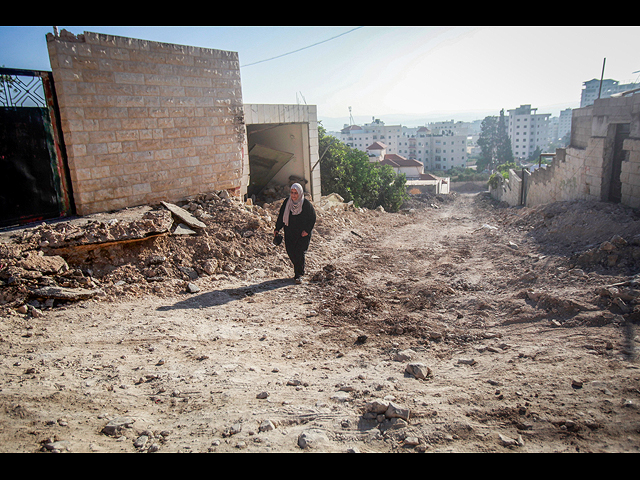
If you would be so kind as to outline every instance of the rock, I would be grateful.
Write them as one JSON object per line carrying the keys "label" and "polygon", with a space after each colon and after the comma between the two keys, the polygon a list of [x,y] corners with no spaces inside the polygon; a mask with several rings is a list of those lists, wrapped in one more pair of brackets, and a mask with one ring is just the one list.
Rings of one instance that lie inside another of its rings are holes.
{"label": "rock", "polygon": [[412,349],[408,349],[396,353],[394,357],[394,361],[402,362],[406,361],[410,361],[415,353]]}
{"label": "rock", "polygon": [[499,434],[499,438],[502,445],[505,446],[509,447],[516,446],[522,446],[525,444],[524,443],[521,436],[519,436],[517,440],[509,437],[502,434]]}
{"label": "rock", "polygon": [[474,359],[470,358],[461,358],[463,359],[459,359],[457,363],[460,364],[469,365],[473,365],[477,362]]}
{"label": "rock", "polygon": [[419,379],[425,379],[431,376],[432,372],[429,367],[421,363],[411,363],[406,366],[405,371],[411,375]]}
{"label": "rock", "polygon": [[218,260],[213,258],[207,260],[202,264],[202,268],[206,274],[211,275],[215,274],[218,268],[219,264]]}
{"label": "rock", "polygon": [[94,290],[90,290],[78,288],[50,287],[43,287],[32,291],[30,295],[40,298],[73,301],[84,300],[92,298],[102,291],[98,289]]}
{"label": "rock", "polygon": [[264,399],[268,398],[269,395],[268,392],[261,392],[255,397],[258,399]]}
{"label": "rock", "polygon": [[195,284],[190,282],[187,286],[187,291],[190,293],[196,293],[200,291],[200,288]]}
{"label": "rock", "polygon": [[314,429],[304,431],[299,435],[298,439],[298,443],[299,447],[303,449],[312,448],[316,448],[324,444],[328,443],[329,440],[324,432],[320,430]]}
{"label": "rock", "polygon": [[41,254],[43,252],[37,253],[30,252],[27,257],[18,263],[18,266],[28,270],[38,271],[44,274],[55,274],[68,271],[69,269],[67,262],[61,256],[45,256]]}
{"label": "rock", "polygon": [[599,250],[609,252],[615,249],[616,247],[614,244],[608,241],[604,241],[599,247]]}
{"label": "rock", "polygon": [[46,450],[54,452],[71,451],[71,443],[68,441],[55,441],[53,442],[48,442],[43,444],[43,446]]}
{"label": "rock", "polygon": [[391,419],[395,418],[399,418],[408,422],[409,420],[410,413],[409,409],[400,406],[390,401],[388,408],[385,412],[385,417]]}
{"label": "rock", "polygon": [[149,439],[149,436],[145,435],[140,435],[134,442],[134,447],[139,449],[143,449],[146,445]]}
{"label": "rock", "polygon": [[135,420],[129,417],[118,417],[108,422],[102,431],[105,435],[114,436],[120,436],[124,429],[131,427]]}
{"label": "rock", "polygon": [[189,227],[196,228],[204,228],[207,226],[188,212],[182,208],[176,205],[166,202],[162,201],[161,203],[177,218],[183,223]]}
{"label": "rock", "polygon": [[184,224],[180,223],[173,232],[173,235],[194,235],[197,233],[196,232],[188,227]]}
{"label": "rock", "polygon": [[365,412],[376,414],[384,414],[389,407],[389,402],[378,400],[373,400],[365,405]]}
{"label": "rock", "polygon": [[262,421],[259,427],[259,431],[262,432],[266,432],[275,430],[275,425],[272,421],[268,420],[263,420],[265,421]]}
{"label": "rock", "polygon": [[403,444],[403,445],[408,446],[414,447],[420,444],[420,441],[418,437],[413,436],[409,436],[404,439]]}

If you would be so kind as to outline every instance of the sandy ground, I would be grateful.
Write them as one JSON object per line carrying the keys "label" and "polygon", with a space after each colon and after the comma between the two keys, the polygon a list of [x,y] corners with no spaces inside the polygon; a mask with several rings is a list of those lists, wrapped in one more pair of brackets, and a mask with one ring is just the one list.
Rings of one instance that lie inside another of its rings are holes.
{"label": "sandy ground", "polygon": [[[5,296],[0,329],[0,452],[580,452],[637,452],[640,447],[640,387],[635,278],[640,220],[629,210],[606,204],[558,204],[536,209],[503,207],[481,192],[434,198],[414,198],[410,210],[395,214],[373,211],[321,213],[308,256],[308,281],[295,286],[284,251],[269,244],[273,222],[267,217],[255,235],[235,237],[241,251],[229,250],[218,256],[218,270],[188,278],[157,280],[158,272],[145,271],[154,255],[184,257],[188,249],[202,251],[192,236],[177,247],[164,236],[135,247],[119,247],[104,256],[119,268],[100,271],[96,254],[83,260],[80,270],[91,273],[102,294],[83,301],[36,303],[38,310],[17,310],[40,279],[19,281],[23,288]],[[208,253],[189,257],[192,266],[215,253],[212,246],[223,244],[222,235],[199,234],[209,239]],[[221,266],[223,257],[235,256],[243,261],[235,268]],[[80,260],[66,256],[72,271]],[[197,285],[194,293],[185,288],[187,282]],[[14,284],[5,277],[5,292]]]}

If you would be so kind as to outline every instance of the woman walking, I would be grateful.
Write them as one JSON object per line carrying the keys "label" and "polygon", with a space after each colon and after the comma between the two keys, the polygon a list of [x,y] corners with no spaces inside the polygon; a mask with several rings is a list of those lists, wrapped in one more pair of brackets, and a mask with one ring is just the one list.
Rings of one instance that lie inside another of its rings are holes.
{"label": "woman walking", "polygon": [[276,222],[274,235],[277,236],[279,231],[284,227],[284,236],[286,251],[294,267],[294,276],[296,283],[302,283],[302,278],[305,272],[305,256],[309,246],[312,230],[314,227],[316,219],[316,214],[313,206],[309,201],[305,199],[302,186],[296,183],[291,186],[290,196],[282,205]]}

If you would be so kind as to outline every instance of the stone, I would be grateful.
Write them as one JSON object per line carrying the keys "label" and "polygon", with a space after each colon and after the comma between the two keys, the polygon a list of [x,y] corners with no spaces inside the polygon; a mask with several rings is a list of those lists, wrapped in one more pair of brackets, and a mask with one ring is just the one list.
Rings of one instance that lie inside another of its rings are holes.
{"label": "stone", "polygon": [[399,418],[408,422],[409,420],[410,413],[409,409],[400,406],[390,401],[388,408],[385,412],[385,417],[391,419],[395,418]]}
{"label": "stone", "polygon": [[135,420],[129,417],[117,417],[108,422],[108,424],[104,427],[102,431],[105,435],[114,436],[120,436],[125,429],[131,427],[135,421]]}
{"label": "stone", "polygon": [[189,227],[196,228],[204,228],[207,226],[205,224],[196,218],[184,209],[176,205],[166,202],[162,201],[161,203],[177,218],[183,223]]}
{"label": "stone", "polygon": [[259,427],[259,431],[262,432],[266,432],[275,430],[275,425],[272,421],[268,420],[263,420],[260,425]]}
{"label": "stone", "polygon": [[326,435],[323,431],[315,429],[303,431],[298,438],[298,443],[299,447],[303,449],[312,448],[316,448],[324,444],[328,443],[328,439]]}
{"label": "stone", "polygon": [[365,405],[365,411],[368,413],[378,414],[382,414],[386,412],[389,407],[389,402],[378,400],[374,400],[369,402]]}
{"label": "stone", "polygon": [[431,376],[432,372],[430,368],[422,363],[411,363],[406,366],[405,371],[411,375],[419,379],[426,379]]}
{"label": "stone", "polygon": [[395,353],[394,360],[399,362],[410,361],[415,353],[413,350],[409,349]]}
{"label": "stone", "polygon": [[32,296],[39,298],[73,301],[84,300],[89,299],[97,295],[102,290],[91,290],[79,288],[74,288],[54,287],[50,286],[36,289],[31,292]]}
{"label": "stone", "polygon": [[499,434],[499,438],[502,445],[505,446],[509,447],[522,446],[524,445],[524,441],[523,441],[521,436],[518,437],[518,439],[514,439],[502,434]]}
{"label": "stone", "polygon": [[55,274],[68,271],[69,269],[67,262],[61,256],[46,256],[41,254],[42,252],[38,254],[34,253],[29,253],[26,258],[19,262],[17,265],[27,270],[39,271],[44,274]]}
{"label": "stone", "polygon": [[189,228],[189,227],[182,223],[180,223],[173,232],[173,235],[195,235],[196,233],[195,231]]}
{"label": "stone", "polygon": [[470,358],[463,358],[458,360],[458,364],[470,365],[474,365],[476,362],[474,359]]}

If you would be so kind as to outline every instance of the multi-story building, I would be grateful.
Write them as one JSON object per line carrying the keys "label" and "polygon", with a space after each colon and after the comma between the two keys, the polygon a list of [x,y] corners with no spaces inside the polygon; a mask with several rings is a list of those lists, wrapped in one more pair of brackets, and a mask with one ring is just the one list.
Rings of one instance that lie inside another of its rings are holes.
{"label": "multi-story building", "polygon": [[406,127],[399,125],[386,125],[378,119],[374,119],[372,123],[361,126],[355,125],[345,125],[340,134],[341,141],[347,145],[372,155],[370,147],[377,142],[384,144],[386,154],[397,154],[407,159],[420,161],[426,170],[446,170],[456,167],[465,167],[468,158],[467,145],[467,129],[457,123],[453,129],[448,125],[444,125],[437,130],[433,131],[426,127]]}
{"label": "multi-story building", "polygon": [[531,108],[531,105],[521,105],[520,107],[508,111],[508,135],[511,141],[511,145],[514,158],[525,159],[529,157],[539,147],[543,150],[547,147],[550,141],[550,120],[551,114],[537,114],[537,108]]}
{"label": "multi-story building", "polygon": [[619,81],[610,79],[603,79],[602,82],[596,78],[582,83],[584,87],[582,90],[580,108],[582,108],[593,104],[596,99],[601,98],[608,98],[615,94],[640,87],[640,83],[636,83],[620,84]]}
{"label": "multi-story building", "polygon": [[571,131],[572,111],[571,107],[561,111],[559,116],[558,125],[558,139],[562,139],[565,135]]}

